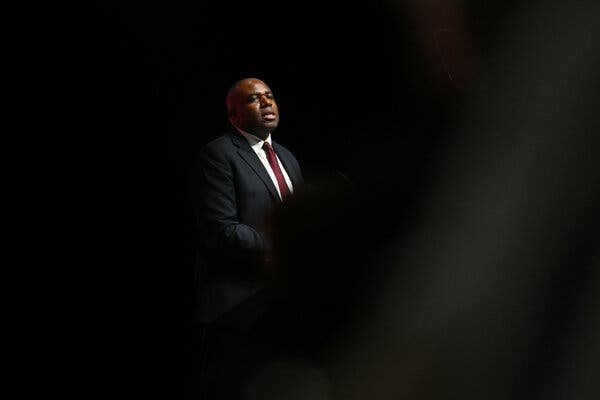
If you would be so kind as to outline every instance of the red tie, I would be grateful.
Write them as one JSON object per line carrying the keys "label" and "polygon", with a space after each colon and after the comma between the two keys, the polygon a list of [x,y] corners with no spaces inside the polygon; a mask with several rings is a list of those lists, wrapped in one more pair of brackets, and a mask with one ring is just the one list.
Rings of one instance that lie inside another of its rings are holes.
{"label": "red tie", "polygon": [[290,194],[290,192],[282,172],[279,166],[277,159],[276,154],[272,147],[269,143],[265,141],[263,147],[266,153],[268,161],[272,169],[275,174],[280,191],[282,199],[283,199]]}

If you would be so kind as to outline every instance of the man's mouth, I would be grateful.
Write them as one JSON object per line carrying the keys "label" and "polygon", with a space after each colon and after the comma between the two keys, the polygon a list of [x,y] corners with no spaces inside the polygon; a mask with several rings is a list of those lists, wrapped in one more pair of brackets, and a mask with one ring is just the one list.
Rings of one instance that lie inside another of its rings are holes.
{"label": "man's mouth", "polygon": [[265,113],[267,114],[263,114],[263,118],[266,120],[272,121],[276,119],[276,115],[273,113]]}

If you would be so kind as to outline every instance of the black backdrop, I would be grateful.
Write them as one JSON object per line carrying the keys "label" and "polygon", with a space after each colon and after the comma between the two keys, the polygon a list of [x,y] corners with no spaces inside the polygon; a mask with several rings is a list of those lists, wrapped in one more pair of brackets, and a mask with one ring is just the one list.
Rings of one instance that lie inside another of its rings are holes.
{"label": "black backdrop", "polygon": [[[292,3],[209,3],[96,2],[83,7],[49,4],[41,8],[29,5],[7,39],[17,51],[6,56],[6,64],[20,70],[5,76],[17,89],[10,103],[24,108],[7,136],[24,144],[8,172],[17,184],[5,197],[18,199],[14,237],[25,239],[24,247],[11,249],[17,255],[5,270],[22,274],[25,284],[14,297],[22,331],[18,357],[31,371],[21,389],[82,399],[122,396],[180,398],[192,370],[190,318],[195,235],[189,189],[189,167],[198,148],[221,133],[226,126],[225,93],[231,82],[246,76],[260,77],[275,91],[281,111],[281,125],[274,135],[297,155],[308,181],[316,184],[343,176],[368,195],[364,205],[352,198],[346,209],[327,197],[325,208],[343,222],[349,208],[368,226],[403,228],[389,211],[407,209],[419,199],[420,183],[438,165],[440,149],[459,165],[467,165],[476,197],[459,206],[482,202],[495,214],[497,203],[481,194],[506,184],[521,195],[523,219],[516,218],[507,233],[540,238],[529,267],[535,270],[549,262],[562,272],[548,298],[564,305],[561,318],[544,303],[510,303],[547,317],[551,343],[560,343],[563,332],[558,325],[569,323],[569,303],[561,294],[578,294],[592,272],[579,270],[570,286],[562,267],[586,266],[586,257],[597,249],[597,198],[590,195],[597,186],[596,126],[597,92],[590,85],[597,56],[594,24],[580,22],[598,10],[592,1],[574,8],[554,1],[520,2],[362,2],[342,4],[312,0]],[[348,233],[360,244],[342,258],[348,261],[381,237],[366,238],[359,226]],[[520,368],[502,369],[517,380],[531,370],[530,353],[522,351]],[[453,129],[465,104],[472,113],[466,131]],[[499,222],[474,233],[493,242]],[[321,238],[338,232],[335,225],[323,229],[302,229]],[[515,292],[510,284],[495,291],[504,301]],[[502,255],[520,261],[520,244]],[[564,252],[567,259],[546,257],[546,248]],[[374,222],[366,212],[376,207],[383,217]],[[392,174],[396,185],[391,192],[381,191]],[[495,176],[493,166],[518,172]],[[545,354],[547,342],[541,341],[532,350]],[[338,267],[328,277],[336,280],[346,266]],[[553,375],[539,374],[540,382],[554,382]],[[477,101],[489,115],[479,119]],[[458,195],[470,186],[459,179]],[[561,129],[556,123],[573,123],[573,129]],[[571,365],[556,357],[554,366]],[[533,357],[541,367],[548,358]],[[333,244],[344,250],[343,238]],[[308,215],[318,222],[322,213]],[[480,315],[490,315],[485,305]],[[432,250],[426,239],[422,248]],[[444,8],[453,4],[465,9]]]}
{"label": "black backdrop", "polygon": [[256,76],[267,82],[276,94],[282,115],[276,138],[295,152],[309,181],[342,174],[359,185],[370,181],[362,162],[374,159],[379,151],[387,162],[399,162],[410,183],[417,180],[451,107],[456,107],[461,89],[438,77],[444,66],[434,47],[419,48],[415,19],[386,3],[368,2],[339,6],[317,2],[258,4],[193,4],[101,3],[88,9],[48,14],[46,22],[58,35],[42,29],[36,37],[44,49],[34,55],[31,77],[41,94],[39,153],[29,155],[40,162],[34,169],[39,181],[36,206],[54,210],[35,222],[43,230],[33,247],[58,257],[60,268],[41,268],[33,290],[45,299],[36,311],[32,350],[42,358],[35,366],[44,384],[85,398],[98,393],[109,393],[123,386],[131,395],[166,393],[172,399],[189,371],[189,316],[195,236],[189,193],[189,168],[198,147],[222,133],[226,125],[225,94],[230,84],[241,77]]}

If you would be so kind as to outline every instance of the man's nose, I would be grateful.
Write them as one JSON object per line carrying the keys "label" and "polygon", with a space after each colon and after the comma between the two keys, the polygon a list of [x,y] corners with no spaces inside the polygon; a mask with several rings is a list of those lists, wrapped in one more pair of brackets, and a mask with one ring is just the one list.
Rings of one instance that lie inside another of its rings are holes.
{"label": "man's nose", "polygon": [[261,107],[262,106],[268,106],[272,105],[272,102],[270,98],[265,95],[261,95],[260,100]]}

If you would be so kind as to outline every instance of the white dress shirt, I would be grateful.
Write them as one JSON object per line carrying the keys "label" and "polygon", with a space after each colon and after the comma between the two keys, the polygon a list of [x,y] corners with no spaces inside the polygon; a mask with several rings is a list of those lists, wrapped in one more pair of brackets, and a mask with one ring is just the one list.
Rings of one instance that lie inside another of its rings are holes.
{"label": "white dress shirt", "polygon": [[[281,199],[282,198],[277,180],[275,174],[272,169],[270,165],[265,152],[262,146],[265,141],[271,144],[271,134],[264,140],[261,139],[238,128],[238,130],[246,139],[252,148],[267,171]],[[277,161],[281,170],[287,185],[291,193],[293,193],[293,186],[288,174],[283,165],[277,155]]]}

